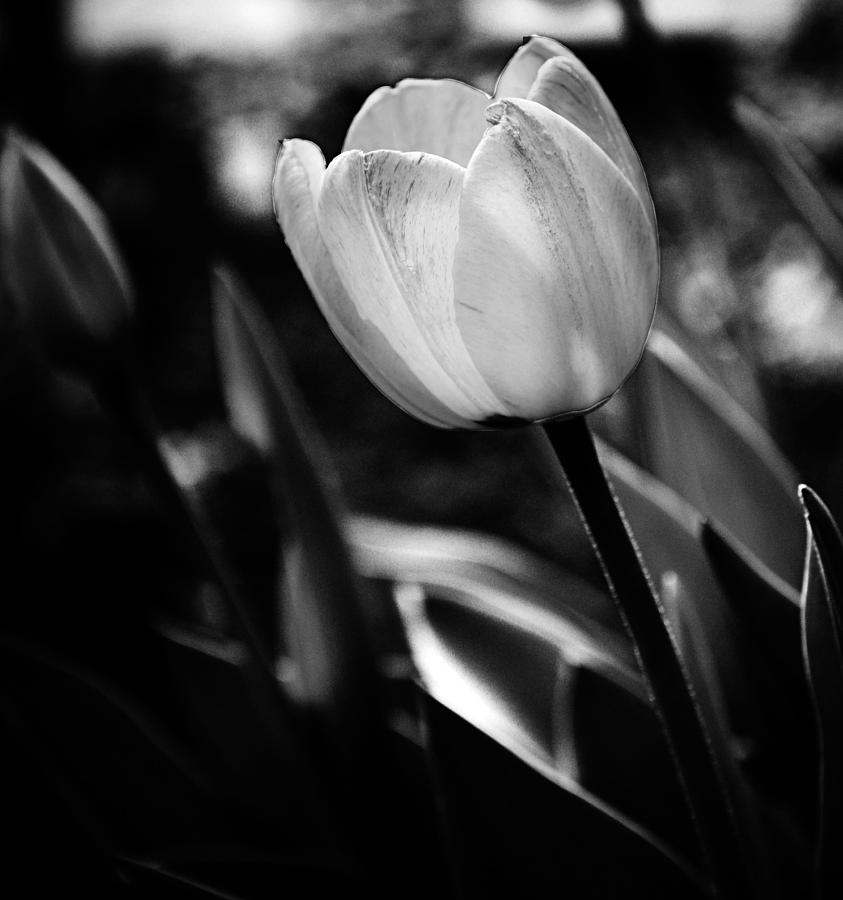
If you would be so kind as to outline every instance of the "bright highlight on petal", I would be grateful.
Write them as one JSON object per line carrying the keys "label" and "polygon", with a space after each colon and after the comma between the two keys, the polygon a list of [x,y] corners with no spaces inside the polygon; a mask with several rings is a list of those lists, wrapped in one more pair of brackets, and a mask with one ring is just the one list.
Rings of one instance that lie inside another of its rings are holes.
{"label": "bright highlight on petal", "polygon": [[555,57],[572,59],[576,58],[567,47],[552,39],[541,36],[532,36],[521,45],[502,71],[497,81],[493,97],[500,99],[508,97],[526,99],[534,83],[540,68],[548,60]]}
{"label": "bright highlight on petal", "polygon": [[351,300],[361,317],[378,328],[425,386],[457,415],[475,421],[504,411],[477,371],[456,328],[453,299],[452,266],[458,234],[459,203],[464,169],[435,155],[378,151],[368,154],[352,151],[339,156],[329,167],[317,212],[320,230]]}
{"label": "bright highlight on petal", "polygon": [[460,237],[454,271],[458,327],[481,373],[514,414],[530,420],[585,410],[606,400],[634,368],[642,351],[654,310],[658,273],[656,240],[638,195],[609,158],[577,128],[539,104],[528,100],[503,100],[488,109],[493,122],[467,170],[460,213]]}
{"label": "bright highlight on petal", "polygon": [[375,326],[361,318],[340,280],[319,230],[316,217],[316,204],[325,175],[325,162],[320,150],[311,142],[293,139],[284,142],[278,157],[273,184],[273,201],[278,221],[295,260],[330,327],[350,355],[371,381],[402,409],[427,423],[450,427],[463,427],[468,424],[436,399],[411,372],[406,363]]}
{"label": "bright highlight on petal", "polygon": [[594,141],[614,162],[636,190],[654,227],[655,219],[646,178],[640,161],[618,116],[598,82],[579,60],[571,54],[551,58],[541,66],[527,97],[553,111],[579,128]]}
{"label": "bright highlight on petal", "polygon": [[382,149],[423,152],[439,156],[463,166],[467,164],[485,130],[485,109],[490,99],[484,92],[456,80],[404,79],[395,87],[380,87],[368,98],[352,122],[343,147],[344,151],[355,149],[366,151]]}

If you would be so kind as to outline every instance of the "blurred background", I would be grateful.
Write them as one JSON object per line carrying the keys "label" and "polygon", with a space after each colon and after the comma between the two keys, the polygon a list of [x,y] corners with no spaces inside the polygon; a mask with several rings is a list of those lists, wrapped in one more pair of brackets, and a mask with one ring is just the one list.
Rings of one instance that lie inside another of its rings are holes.
{"label": "blurred background", "polygon": [[[105,211],[126,258],[136,287],[142,361],[165,423],[175,434],[213,428],[222,415],[210,334],[209,271],[220,260],[236,269],[273,321],[289,359],[296,384],[324,442],[347,504],[354,512],[483,529],[557,559],[580,531],[572,510],[560,510],[524,458],[524,433],[454,434],[418,425],[383,399],[345,356],[313,304],[273,219],[269,189],[278,139],[297,136],[316,141],[329,159],[338,152],[350,120],[371,90],[406,76],[459,78],[491,92],[497,74],[526,34],[545,33],[570,45],[600,79],[632,136],[648,174],[660,223],[663,258],[661,307],[694,347],[700,361],[753,416],[767,426],[798,472],[843,516],[843,137],[843,9],[833,0],[646,0],[467,0],[445,4],[431,0],[42,0],[40,4],[6,3],[0,13],[1,115],[43,143],[81,182]],[[597,428],[635,458],[635,420],[622,394],[596,419]]]}

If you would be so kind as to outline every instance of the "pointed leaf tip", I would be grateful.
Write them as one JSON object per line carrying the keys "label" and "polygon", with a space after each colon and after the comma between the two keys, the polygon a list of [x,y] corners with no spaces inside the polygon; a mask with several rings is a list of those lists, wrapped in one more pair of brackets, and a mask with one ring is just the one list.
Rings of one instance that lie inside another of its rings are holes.
{"label": "pointed leaf tip", "polygon": [[79,360],[92,347],[114,341],[128,325],[133,304],[127,271],[101,211],[70,173],[41,146],[12,129],[6,133],[0,161],[0,256],[9,292],[25,318],[55,352]]}
{"label": "pointed leaf tip", "polygon": [[808,546],[802,594],[802,636],[806,670],[813,695],[819,754],[817,776],[817,831],[815,847],[815,897],[839,896],[843,883],[843,861],[838,851],[843,833],[843,767],[840,762],[843,757],[843,597],[843,540],[831,513],[815,491],[806,485],[800,485],[799,491],[805,514],[808,533]]}

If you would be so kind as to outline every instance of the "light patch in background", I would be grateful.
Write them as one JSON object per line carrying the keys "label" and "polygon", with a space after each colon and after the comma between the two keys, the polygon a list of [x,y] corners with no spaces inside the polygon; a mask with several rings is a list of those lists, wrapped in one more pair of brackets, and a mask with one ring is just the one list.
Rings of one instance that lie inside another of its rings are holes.
{"label": "light patch in background", "polygon": [[612,0],[569,0],[565,2],[544,2],[540,0],[500,0],[496,3],[485,0],[464,0],[464,16],[469,27],[484,36],[502,40],[512,40],[514,36],[521,36],[535,33],[563,37],[567,41],[609,39],[619,36],[622,29],[622,15],[618,4]]}
{"label": "light patch in background", "polygon": [[[532,33],[543,33],[568,41],[609,39],[619,35],[624,25],[619,3],[614,0],[497,0],[465,0],[465,15],[470,26],[482,34],[499,40]],[[643,0],[643,10],[657,30],[666,34],[684,33],[727,34],[749,39],[775,37],[786,33],[806,6],[808,0],[675,0]]]}
{"label": "light patch in background", "polygon": [[724,33],[746,38],[782,36],[790,30],[807,5],[808,0],[730,0],[643,0],[644,9],[658,29],[666,33]]}
{"label": "light patch in background", "polygon": [[70,40],[79,52],[90,54],[116,53],[139,48],[155,48],[175,58],[198,56],[229,57],[269,57],[290,46],[319,28],[324,4],[304,0],[171,0],[75,0],[70,5]]}
{"label": "light patch in background", "polygon": [[284,125],[274,116],[261,116],[233,116],[222,121],[210,130],[210,167],[213,174],[215,191],[226,210],[245,220],[272,222],[271,183],[279,136],[285,133]]}
{"label": "light patch in background", "polygon": [[843,298],[820,250],[801,226],[787,225],[777,233],[763,262],[756,271],[753,295],[754,317],[760,331],[762,354],[767,365],[786,367],[796,372],[820,374],[824,371],[839,375],[843,367]]}

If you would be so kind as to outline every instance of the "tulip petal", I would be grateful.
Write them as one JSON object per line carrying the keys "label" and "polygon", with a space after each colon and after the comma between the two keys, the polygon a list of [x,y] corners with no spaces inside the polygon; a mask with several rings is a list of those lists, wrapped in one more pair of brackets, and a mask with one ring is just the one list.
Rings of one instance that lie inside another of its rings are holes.
{"label": "tulip petal", "polygon": [[655,228],[655,217],[645,174],[638,156],[614,108],[599,83],[578,58],[568,51],[565,56],[556,56],[542,63],[526,99],[540,103],[577,126],[605,151],[638,192],[649,218]]}
{"label": "tulip petal", "polygon": [[477,421],[506,412],[476,369],[457,329],[453,298],[452,264],[457,241],[460,194],[465,169],[436,155],[381,150],[365,154],[357,150],[341,154],[329,165],[317,210],[318,225],[339,276],[360,316],[377,327],[424,386],[459,417]]}
{"label": "tulip petal", "polygon": [[441,403],[424,387],[373,324],[361,318],[340,281],[318,228],[316,206],[325,175],[325,161],[318,147],[308,141],[293,139],[284,142],[278,156],[273,184],[273,200],[277,219],[292,254],[329,326],[349,354],[373,384],[395,403],[416,418],[441,427],[463,427],[472,423],[461,419]]}
{"label": "tulip petal", "polygon": [[634,189],[604,152],[582,131],[541,105],[528,100],[503,100],[488,107],[491,125],[467,169],[460,208],[460,237],[455,259],[454,279],[458,326],[476,365],[495,393],[509,406],[512,415],[538,419],[589,409],[607,400],[631,373],[641,355],[654,312],[658,278],[657,236]]}
{"label": "tulip petal", "polygon": [[534,35],[524,42],[510,59],[498,78],[493,96],[497,99],[507,98],[527,99],[541,66],[548,60],[555,57],[577,59],[569,49],[557,41],[543,36]]}
{"label": "tulip petal", "polygon": [[465,167],[486,128],[485,111],[490,99],[484,92],[456,80],[405,79],[394,87],[380,87],[369,96],[353,120],[343,146],[344,151],[355,149],[366,151],[383,149],[409,152],[416,151],[437,155]]}

